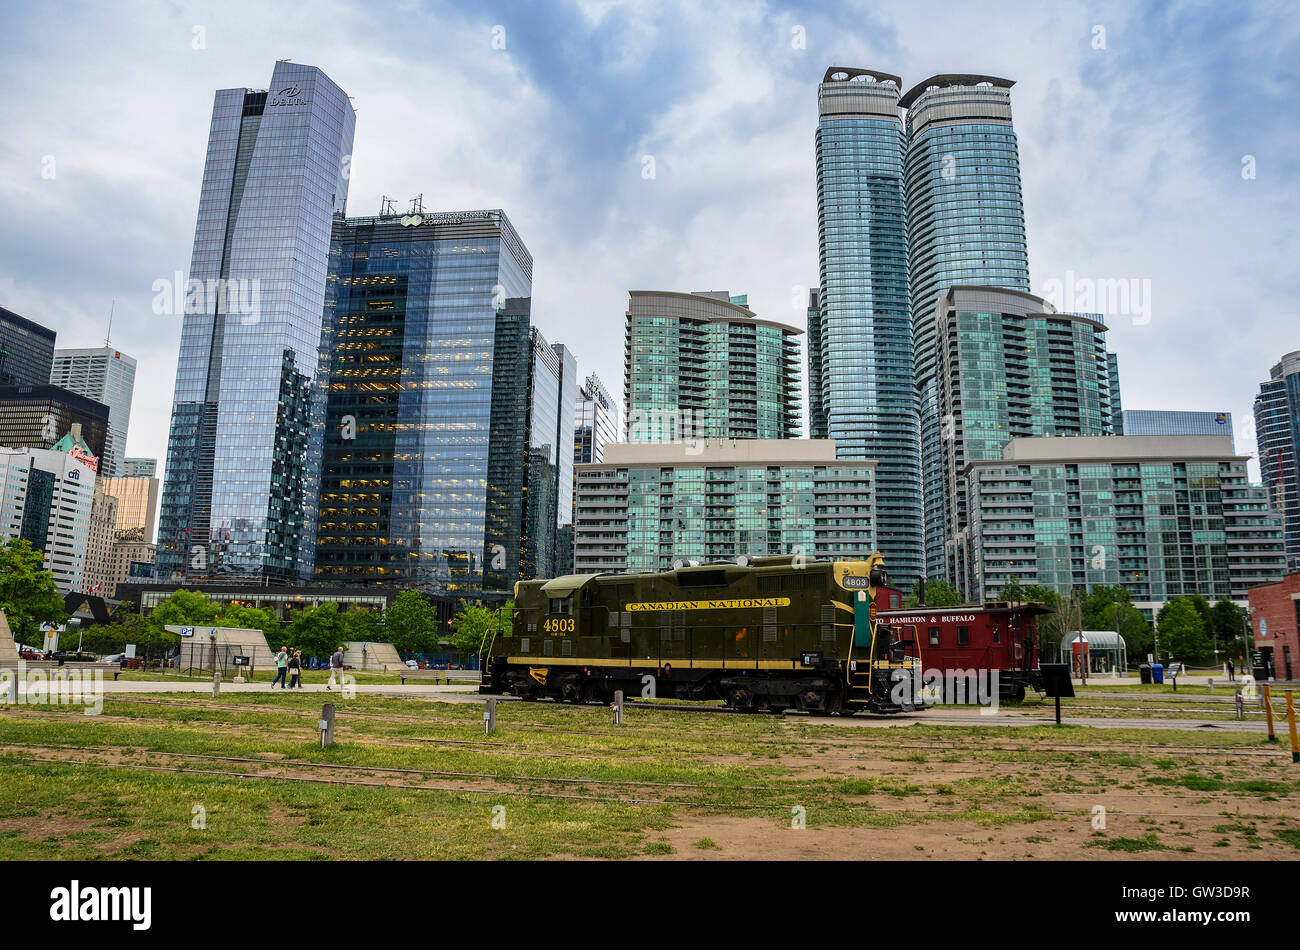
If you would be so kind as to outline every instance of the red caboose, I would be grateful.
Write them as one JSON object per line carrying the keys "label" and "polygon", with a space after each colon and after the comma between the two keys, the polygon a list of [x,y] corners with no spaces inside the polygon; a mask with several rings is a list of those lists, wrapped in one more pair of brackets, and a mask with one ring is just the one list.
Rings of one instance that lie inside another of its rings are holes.
{"label": "red caboose", "polygon": [[923,668],[928,671],[998,671],[999,693],[1004,700],[1020,701],[1028,688],[1041,689],[1037,629],[1037,616],[1054,611],[1041,603],[1010,603],[1002,602],[956,607],[898,608],[894,591],[878,590],[876,602],[878,622],[891,626],[902,640],[918,640]]}

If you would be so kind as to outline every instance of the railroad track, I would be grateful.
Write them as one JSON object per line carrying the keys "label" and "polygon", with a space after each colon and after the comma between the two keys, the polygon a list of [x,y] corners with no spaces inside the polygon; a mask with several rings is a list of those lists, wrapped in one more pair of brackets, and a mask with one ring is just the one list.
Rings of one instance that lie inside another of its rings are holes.
{"label": "railroad track", "polygon": [[[974,737],[969,741],[939,738],[923,743],[900,741],[871,729],[820,734],[807,742],[833,749],[836,754],[888,752],[899,750],[918,750],[939,753],[979,753],[984,752],[1039,753],[1045,750],[1027,744],[990,744]],[[1135,753],[1164,753],[1184,755],[1273,758],[1286,757],[1281,749],[1215,748],[1148,743],[1108,744],[1105,748],[1076,743],[1053,745],[1049,751],[1094,758]],[[610,756],[584,752],[546,752],[498,740],[395,736],[397,743],[359,736],[355,740],[375,745],[422,744],[491,749],[513,755],[602,759]],[[155,705],[201,710],[262,711],[305,720],[318,718],[314,711],[283,707],[248,704],[222,704],[196,698],[192,700],[114,700],[130,704]],[[432,721],[461,726],[476,724],[476,720],[347,710],[347,718],[371,721],[427,724]],[[81,713],[46,710],[38,712],[25,709],[19,716],[50,721],[85,720]],[[610,728],[602,730],[556,729],[548,734],[632,738],[626,730]],[[789,736],[749,737],[748,745],[755,749],[777,746],[789,750],[792,740]],[[168,721],[142,717],[103,715],[94,719],[155,725]],[[202,725],[255,731],[256,725],[205,720]],[[663,704],[637,704],[641,711],[659,709],[672,713],[680,708]],[[510,722],[510,728],[548,729],[554,724]],[[800,717],[783,720],[790,725],[817,723],[821,719]],[[679,707],[689,712],[722,711],[722,707]],[[680,750],[678,754],[703,756],[714,755],[707,751]],[[630,758],[631,749],[616,753]],[[581,709],[557,704],[558,709]],[[641,756],[654,754],[641,749]]]}

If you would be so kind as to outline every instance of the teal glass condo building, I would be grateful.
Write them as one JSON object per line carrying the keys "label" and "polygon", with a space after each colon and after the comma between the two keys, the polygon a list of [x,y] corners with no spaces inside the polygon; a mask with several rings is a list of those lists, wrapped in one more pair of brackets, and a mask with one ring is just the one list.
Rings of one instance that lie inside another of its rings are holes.
{"label": "teal glass condo building", "polygon": [[627,407],[626,434],[629,441],[661,442],[697,439],[777,439],[798,437],[801,431],[799,328],[756,317],[744,296],[733,296],[724,291],[687,293],[656,291],[631,291],[626,315],[624,384]]}
{"label": "teal glass condo building", "polygon": [[1198,593],[1211,600],[1226,596],[1245,607],[1247,589],[1281,577],[1285,570],[1281,518],[1270,509],[1265,489],[1248,484],[1245,457],[1235,455],[1227,436],[1119,436],[1014,439],[998,459],[968,463],[963,474],[970,515],[971,566],[975,583],[968,595],[979,600],[995,599],[1009,582],[1043,585],[1058,591],[1118,584],[1129,590],[1136,605],[1150,616],[1169,598]]}
{"label": "teal glass condo building", "polygon": [[780,439],[665,444],[621,443],[607,445],[603,462],[577,465],[575,572],[667,571],[679,559],[703,563],[752,556],[801,554],[809,558],[865,558],[876,549],[874,461],[836,459],[834,444],[825,440]]}
{"label": "teal glass condo building", "polygon": [[943,419],[939,473],[944,477],[945,523],[949,532],[945,547],[945,577],[971,597],[973,589],[969,549],[967,501],[960,482],[967,463],[1001,459],[1004,446],[1015,438],[1114,435],[1118,406],[1113,361],[1106,348],[1106,328],[1096,316],[1061,313],[1042,298],[1023,292],[992,287],[952,287],[938,299],[931,319],[938,358],[936,373],[939,418]]}

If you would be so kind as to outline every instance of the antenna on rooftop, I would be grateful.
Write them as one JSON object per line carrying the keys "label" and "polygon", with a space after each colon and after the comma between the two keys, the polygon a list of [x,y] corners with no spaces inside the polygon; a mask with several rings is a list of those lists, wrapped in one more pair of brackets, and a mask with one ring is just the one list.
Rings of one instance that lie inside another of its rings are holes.
{"label": "antenna on rooftop", "polygon": [[411,214],[424,214],[423,199],[422,193],[411,200]]}
{"label": "antenna on rooftop", "polygon": [[381,217],[394,215],[396,213],[394,209],[394,200],[385,195],[381,197],[381,208],[380,215]]}
{"label": "antenna on rooftop", "polygon": [[115,307],[115,299],[111,302],[110,315],[108,322],[108,326],[105,339],[104,341],[106,346],[110,345],[111,329]]}

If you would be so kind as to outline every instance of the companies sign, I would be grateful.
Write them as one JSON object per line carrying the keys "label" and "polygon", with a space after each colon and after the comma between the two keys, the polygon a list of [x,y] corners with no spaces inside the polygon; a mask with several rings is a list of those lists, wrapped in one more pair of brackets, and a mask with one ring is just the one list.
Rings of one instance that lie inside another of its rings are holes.
{"label": "companies sign", "polygon": [[468,221],[483,220],[492,220],[494,215],[492,211],[472,211],[429,214],[416,213],[401,216],[401,224],[405,227],[413,227],[464,223]]}

